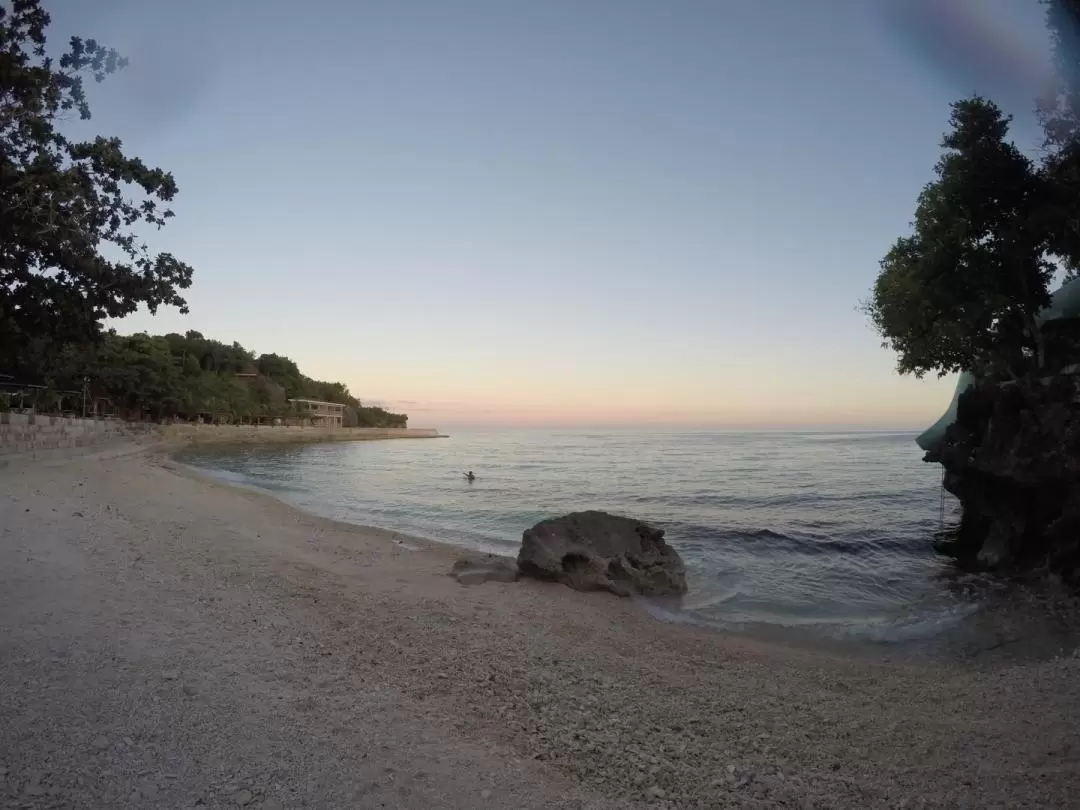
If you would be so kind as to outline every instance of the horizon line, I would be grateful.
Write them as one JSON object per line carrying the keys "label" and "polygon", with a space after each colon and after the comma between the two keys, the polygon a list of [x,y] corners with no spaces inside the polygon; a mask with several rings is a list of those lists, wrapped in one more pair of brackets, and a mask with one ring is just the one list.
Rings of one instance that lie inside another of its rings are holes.
{"label": "horizon line", "polygon": [[866,424],[832,424],[826,423],[755,425],[662,424],[650,423],[633,424],[621,423],[616,424],[606,423],[531,423],[527,424],[470,422],[464,423],[446,422],[433,426],[440,430],[566,430],[571,431],[584,430],[689,432],[744,433],[787,432],[881,432],[918,434],[925,430],[927,426],[915,427],[908,425]]}

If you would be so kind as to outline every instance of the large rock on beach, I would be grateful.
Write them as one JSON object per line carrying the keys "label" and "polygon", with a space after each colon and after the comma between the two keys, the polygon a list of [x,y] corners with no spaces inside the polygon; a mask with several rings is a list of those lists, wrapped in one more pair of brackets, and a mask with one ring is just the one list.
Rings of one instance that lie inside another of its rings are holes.
{"label": "large rock on beach", "polygon": [[678,553],[663,540],[664,532],[638,520],[597,511],[585,511],[543,521],[524,532],[517,563],[522,575],[561,583],[580,591],[606,590],[623,597],[638,594],[646,596],[665,596],[680,595],[686,592],[685,567]]}

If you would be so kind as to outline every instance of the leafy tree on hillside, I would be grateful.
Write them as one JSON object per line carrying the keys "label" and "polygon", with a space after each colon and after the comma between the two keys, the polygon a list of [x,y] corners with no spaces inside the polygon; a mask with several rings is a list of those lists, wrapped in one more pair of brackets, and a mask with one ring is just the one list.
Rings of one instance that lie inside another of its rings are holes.
{"label": "leafy tree on hillside", "polygon": [[[231,345],[205,338],[197,332],[159,336],[140,334],[124,336],[108,331],[97,344],[69,346],[50,360],[46,380],[59,390],[80,390],[84,377],[88,379],[91,396],[108,398],[117,414],[134,418],[178,417],[185,420],[209,416],[226,421],[300,417],[309,422],[308,411],[288,404],[284,385],[272,376],[260,373],[251,376],[251,353],[235,342]],[[261,362],[270,355],[261,356],[257,365],[275,371],[284,371],[289,379],[295,369],[294,383],[301,397],[336,402],[346,405],[346,426],[405,427],[407,416],[360,405],[344,384],[316,381],[302,375],[291,360],[275,356],[279,362]]]}
{"label": "leafy tree on hillside", "polygon": [[283,387],[287,398],[303,397],[303,385],[304,377],[295,363],[291,359],[275,354],[262,354],[257,359],[256,366],[259,373],[268,377]]}
{"label": "leafy tree on hillside", "polygon": [[301,375],[298,367],[291,359],[275,354],[261,354],[257,360],[257,368],[260,373],[270,377],[281,379],[300,379]]}
{"label": "leafy tree on hillside", "polygon": [[120,139],[99,137],[87,142],[74,142],[61,131],[65,117],[75,114],[85,121],[91,117],[83,83],[86,76],[100,82],[127,63],[117,53],[90,39],[72,38],[68,51],[57,60],[46,54],[46,31],[51,19],[38,0],[13,0],[0,4],[0,367],[36,371],[48,353],[64,343],[85,343],[100,339],[102,320],[132,314],[141,304],[153,312],[165,304],[187,310],[180,291],[190,286],[193,269],[168,253],[152,254],[136,235],[139,224],[161,227],[173,214],[167,207],[178,191],[172,175],[124,154]]}
{"label": "leafy tree on hillside", "polygon": [[1007,139],[1009,120],[993,102],[977,97],[952,104],[951,128],[942,141],[944,153],[935,168],[936,180],[926,186],[919,198],[911,235],[898,239],[884,259],[866,309],[887,346],[899,354],[899,371],[920,377],[931,371],[941,375],[969,369],[981,373],[1017,375],[1042,365],[1045,357],[1043,335],[1036,323],[1036,314],[1049,303],[1049,284],[1055,268],[1050,259],[1052,237],[1045,210],[1050,191],[1046,177]]}
{"label": "leafy tree on hillside", "polygon": [[166,342],[142,333],[126,337],[115,336],[103,341],[84,366],[94,382],[94,393],[110,398],[118,410],[132,416],[145,415],[155,418],[171,415],[181,410],[187,404],[180,378],[182,372],[174,365]]}

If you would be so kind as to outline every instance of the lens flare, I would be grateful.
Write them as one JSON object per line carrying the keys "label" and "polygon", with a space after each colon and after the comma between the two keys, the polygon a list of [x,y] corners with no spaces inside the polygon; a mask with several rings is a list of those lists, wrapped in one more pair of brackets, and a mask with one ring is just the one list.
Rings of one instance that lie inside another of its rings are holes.
{"label": "lens flare", "polygon": [[961,94],[977,93],[1010,104],[1030,106],[1052,86],[1051,48],[1040,7],[1034,4],[1020,4],[982,0],[884,0],[878,8],[889,37],[908,58],[917,62],[938,80]]}

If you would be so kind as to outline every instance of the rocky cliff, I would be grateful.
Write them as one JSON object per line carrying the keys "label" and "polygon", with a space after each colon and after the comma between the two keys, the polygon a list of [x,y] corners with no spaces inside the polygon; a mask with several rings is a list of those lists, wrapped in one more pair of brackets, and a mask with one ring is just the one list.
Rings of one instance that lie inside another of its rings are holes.
{"label": "rocky cliff", "polygon": [[954,535],[938,544],[941,551],[969,564],[998,572],[1051,571],[1070,581],[1080,581],[1080,376],[1063,372],[1051,378],[997,384],[979,383],[959,396],[956,421],[948,428],[941,443],[926,454],[925,460],[944,465],[944,487],[961,501],[963,512],[961,523]]}

